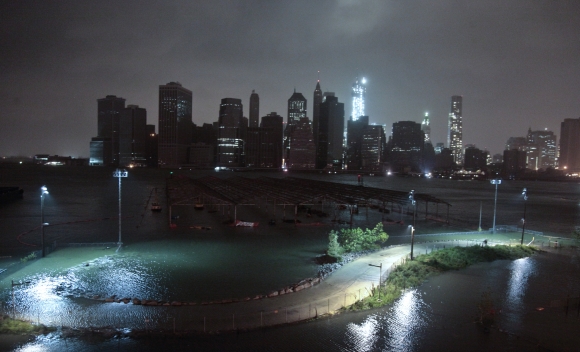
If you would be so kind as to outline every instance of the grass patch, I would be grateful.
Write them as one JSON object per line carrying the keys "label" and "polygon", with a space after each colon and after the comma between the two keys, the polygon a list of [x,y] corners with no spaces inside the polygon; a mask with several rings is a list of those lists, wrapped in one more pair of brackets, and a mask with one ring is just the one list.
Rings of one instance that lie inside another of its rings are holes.
{"label": "grass patch", "polygon": [[513,260],[530,256],[537,250],[533,247],[521,246],[507,246],[503,245],[491,246],[476,246],[467,247],[453,247],[418,256],[412,261],[408,261],[391,272],[387,280],[380,288],[380,301],[378,289],[374,287],[371,295],[344,309],[352,311],[362,310],[379,307],[389,304],[396,300],[406,288],[419,286],[429,277],[448,270],[458,270],[479,262],[490,262],[496,260]]}
{"label": "grass patch", "polygon": [[55,328],[51,328],[41,324],[37,325],[29,322],[10,318],[11,317],[6,316],[2,316],[0,319],[0,334],[45,334],[51,331],[55,331]]}

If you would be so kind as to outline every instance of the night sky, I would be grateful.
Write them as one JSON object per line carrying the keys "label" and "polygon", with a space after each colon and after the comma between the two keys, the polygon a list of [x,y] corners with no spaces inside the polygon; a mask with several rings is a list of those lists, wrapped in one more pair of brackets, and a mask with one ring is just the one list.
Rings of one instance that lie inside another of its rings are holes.
{"label": "night sky", "polygon": [[147,109],[149,123],[158,124],[158,86],[176,80],[193,92],[193,120],[196,124],[217,121],[220,98],[241,98],[247,115],[252,88],[260,95],[260,117],[275,110],[286,119],[287,100],[295,89],[308,99],[308,116],[312,117],[312,97],[319,71],[322,90],[335,92],[349,117],[351,109],[350,89],[357,75],[367,77],[367,110],[371,123],[387,124],[389,134],[393,122],[409,120],[420,122],[426,110],[431,114],[432,142],[445,142],[451,95],[463,95],[463,141],[499,154],[510,136],[525,136],[529,126],[534,130],[548,128],[560,136],[560,123],[566,118],[579,118],[580,111],[580,1],[531,0],[437,0],[234,1],[2,1],[0,5],[0,156],[46,153],[77,157],[89,157],[89,140],[97,134],[97,100],[111,94]]}

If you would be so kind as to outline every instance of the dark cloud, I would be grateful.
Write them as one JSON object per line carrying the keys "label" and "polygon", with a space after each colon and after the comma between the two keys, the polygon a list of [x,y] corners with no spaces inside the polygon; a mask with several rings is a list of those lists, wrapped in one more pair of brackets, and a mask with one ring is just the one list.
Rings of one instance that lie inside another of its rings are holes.
{"label": "dark cloud", "polygon": [[262,116],[274,110],[286,116],[286,102],[295,88],[311,100],[319,69],[323,90],[334,91],[350,112],[350,87],[357,74],[368,77],[368,112],[372,122],[390,125],[399,120],[420,120],[425,111],[430,111],[434,142],[444,142],[451,95],[464,95],[464,143],[474,143],[495,153],[501,151],[508,137],[524,135],[528,127],[539,129],[547,127],[559,135],[561,120],[580,116],[580,102],[576,88],[580,78],[580,4],[572,1],[462,1],[452,0],[430,1],[341,0],[309,1],[233,1],[57,1],[3,2],[0,6],[0,107],[0,155],[46,153],[87,157],[90,138],[96,134],[96,100],[109,94],[115,94],[147,109],[149,122],[156,124],[158,85],[177,80],[193,91],[195,123],[216,121],[220,98],[239,97],[247,105],[252,88],[260,94]]}

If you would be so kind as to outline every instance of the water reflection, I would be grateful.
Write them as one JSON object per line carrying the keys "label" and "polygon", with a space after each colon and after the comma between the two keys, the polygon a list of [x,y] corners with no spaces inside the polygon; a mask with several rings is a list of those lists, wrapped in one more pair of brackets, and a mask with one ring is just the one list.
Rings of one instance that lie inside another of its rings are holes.
{"label": "water reflection", "polygon": [[408,290],[393,305],[393,306],[381,314],[368,316],[363,323],[359,324],[348,323],[347,328],[346,339],[348,343],[355,351],[387,350],[398,351],[414,351],[420,344],[421,340],[421,336],[420,332],[428,325],[430,320],[427,314],[431,310],[422,299],[421,294],[418,290]]}
{"label": "water reflection", "polygon": [[524,313],[524,300],[530,278],[536,274],[536,270],[534,262],[530,257],[516,260],[511,263],[509,267],[510,275],[506,291],[506,295],[504,307],[505,317],[506,328],[512,329],[520,326]]}

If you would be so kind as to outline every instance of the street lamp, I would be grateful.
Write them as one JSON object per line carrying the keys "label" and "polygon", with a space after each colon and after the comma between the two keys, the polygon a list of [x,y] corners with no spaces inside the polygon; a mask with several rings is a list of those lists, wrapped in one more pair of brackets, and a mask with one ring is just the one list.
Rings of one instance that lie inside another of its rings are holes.
{"label": "street lamp", "polygon": [[[21,283],[14,283],[13,279],[12,281],[11,279],[12,300],[13,306],[13,319],[16,319],[15,308],[15,301],[14,286],[19,286],[21,285],[30,283],[30,281],[28,281]],[[44,185],[43,188],[45,188]]]}
{"label": "street lamp", "polygon": [[411,190],[410,194],[409,192],[409,199],[411,203],[413,206],[413,224],[411,227],[412,240],[411,243],[411,260],[413,260],[413,254],[414,240],[415,222],[416,206],[416,202],[414,198],[414,190]]}
{"label": "street lamp", "polygon": [[525,229],[526,206],[528,197],[527,196],[527,190],[525,187],[522,192],[523,197],[524,201],[524,213],[522,221],[522,232],[521,241],[521,245],[523,245],[523,242]]}
{"label": "street lamp", "polygon": [[118,217],[119,221],[118,228],[119,236],[117,245],[118,245],[117,251],[121,248],[122,244],[121,233],[121,179],[124,177],[128,177],[128,173],[126,170],[122,169],[118,169],[113,173],[113,177],[117,177],[119,181],[118,182],[118,211],[119,215]]}
{"label": "street lamp", "polygon": [[41,257],[45,257],[44,233],[44,226],[49,224],[44,222],[44,215],[43,211],[44,205],[44,201],[45,195],[49,193],[46,186],[42,186],[41,189],[41,196],[40,194],[41,202]]}
{"label": "street lamp", "polygon": [[497,195],[498,185],[501,184],[501,179],[494,179],[490,180],[490,183],[495,185],[495,194],[494,209],[493,226],[492,233],[495,234],[496,230],[496,215],[497,199]]}
{"label": "street lamp", "polygon": [[378,267],[379,269],[379,273],[378,290],[378,299],[380,302],[380,288],[381,284],[382,268],[382,263],[381,261],[380,265],[368,264],[369,266]]}

